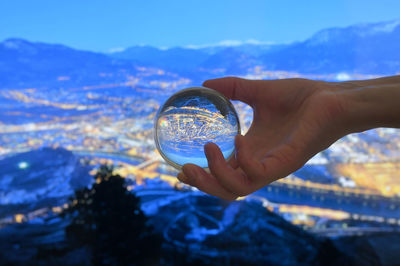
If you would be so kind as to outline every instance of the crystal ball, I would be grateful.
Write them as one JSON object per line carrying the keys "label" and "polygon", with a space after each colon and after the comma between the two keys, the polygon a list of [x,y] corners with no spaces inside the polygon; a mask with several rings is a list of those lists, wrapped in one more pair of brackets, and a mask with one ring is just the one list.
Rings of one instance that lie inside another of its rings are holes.
{"label": "crystal ball", "polygon": [[225,159],[228,160],[234,153],[234,139],[236,135],[240,133],[240,125],[237,113],[232,104],[227,98],[217,91],[203,87],[192,87],[180,91],[171,96],[158,111],[155,121],[155,142],[158,150],[163,158],[170,164],[179,170],[185,163],[192,163],[204,168],[208,167],[207,159],[204,153],[204,145],[208,142],[212,142],[218,145]]}

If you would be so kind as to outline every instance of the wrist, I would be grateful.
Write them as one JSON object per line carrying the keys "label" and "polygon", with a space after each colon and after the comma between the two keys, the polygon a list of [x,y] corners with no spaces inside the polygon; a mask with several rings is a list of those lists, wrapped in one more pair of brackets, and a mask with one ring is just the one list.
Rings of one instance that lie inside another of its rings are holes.
{"label": "wrist", "polygon": [[400,76],[391,77],[371,80],[336,83],[341,88],[336,92],[345,109],[343,118],[343,122],[351,133],[360,132],[374,128],[381,127],[389,127],[400,128]]}

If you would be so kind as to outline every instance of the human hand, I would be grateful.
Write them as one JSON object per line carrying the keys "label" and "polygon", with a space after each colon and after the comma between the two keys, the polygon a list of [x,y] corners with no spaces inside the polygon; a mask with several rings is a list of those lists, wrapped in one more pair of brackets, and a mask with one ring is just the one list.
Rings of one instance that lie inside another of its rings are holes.
{"label": "human hand", "polygon": [[337,140],[348,133],[347,127],[343,118],[347,103],[337,93],[341,83],[333,83],[301,79],[269,80],[248,80],[236,78],[223,78],[205,81],[203,86],[217,90],[230,99],[243,101],[253,107],[254,117],[251,127],[245,136],[238,135],[235,140],[236,154],[230,161],[226,162],[218,146],[209,142],[205,146],[205,152],[208,162],[210,173],[206,172],[203,168],[193,164],[185,164],[178,176],[179,180],[207,193],[228,200],[233,200],[240,196],[245,196],[261,188],[274,181],[284,177],[295,171],[305,164],[315,154],[327,148]]}

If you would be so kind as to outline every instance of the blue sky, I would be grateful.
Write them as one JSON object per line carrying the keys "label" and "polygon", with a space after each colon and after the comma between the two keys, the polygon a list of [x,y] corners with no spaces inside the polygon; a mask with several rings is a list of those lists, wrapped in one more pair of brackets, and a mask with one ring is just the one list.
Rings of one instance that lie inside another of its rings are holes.
{"label": "blue sky", "polygon": [[141,44],[146,44],[161,47],[214,44],[224,40],[236,40],[240,41],[253,40],[278,43],[304,40],[320,29],[337,26],[345,26],[358,23],[386,21],[400,18],[400,0],[371,1],[367,0],[312,0],[308,1],[290,0],[233,0],[229,1],[217,0],[203,0],[199,1],[185,0],[85,0],[53,1],[35,0],[0,0],[0,41],[12,37],[24,38],[29,40],[64,44],[75,48],[105,52],[111,49]]}

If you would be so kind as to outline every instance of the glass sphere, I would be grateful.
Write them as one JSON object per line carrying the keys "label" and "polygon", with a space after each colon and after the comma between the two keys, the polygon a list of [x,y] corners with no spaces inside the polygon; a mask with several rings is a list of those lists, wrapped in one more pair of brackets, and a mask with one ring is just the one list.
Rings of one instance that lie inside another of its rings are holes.
{"label": "glass sphere", "polygon": [[240,125],[237,113],[229,100],[217,91],[203,87],[192,87],[180,91],[171,96],[159,110],[155,122],[155,140],[158,151],[167,162],[179,170],[185,163],[192,163],[204,168],[208,167],[208,163],[204,151],[204,145],[208,142],[212,142],[218,145],[222,152],[225,159],[228,160],[234,153],[234,139],[236,135],[240,133]]}

